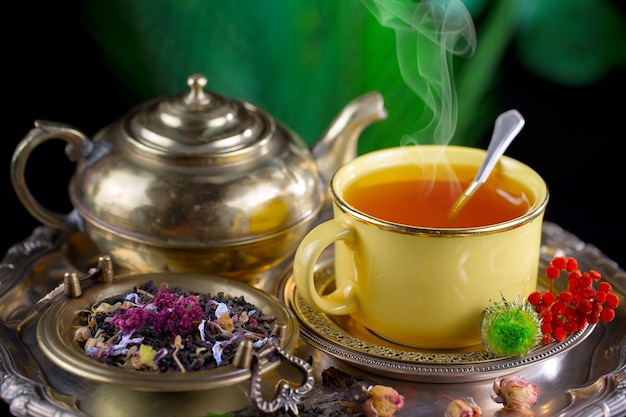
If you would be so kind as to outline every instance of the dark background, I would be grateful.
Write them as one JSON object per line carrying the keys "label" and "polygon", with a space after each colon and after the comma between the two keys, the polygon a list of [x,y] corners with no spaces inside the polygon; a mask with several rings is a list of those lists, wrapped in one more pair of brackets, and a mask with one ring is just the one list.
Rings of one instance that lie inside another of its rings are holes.
{"label": "dark background", "polygon": [[[626,191],[626,145],[624,93],[626,89],[626,69],[614,71],[592,86],[566,87],[554,84],[530,73],[514,59],[505,59],[501,69],[502,78],[497,91],[508,108],[517,108],[525,117],[527,124],[506,153],[533,167],[545,178],[552,195],[545,218],[557,223],[590,244],[598,246],[603,252],[622,266],[626,265],[626,246],[624,239],[626,224],[623,197]],[[17,198],[11,185],[9,168],[12,154],[21,138],[33,127],[34,120],[43,119],[66,123],[76,127],[91,136],[107,124],[122,116],[135,104],[124,89],[79,23],[77,13],[71,6],[41,4],[33,10],[27,10],[28,4],[15,6],[26,9],[16,15],[29,16],[18,33],[12,32],[5,35],[4,83],[4,131],[1,144],[4,175],[0,175],[0,184],[4,195],[3,214],[8,223],[2,234],[1,251],[5,252],[10,245],[27,237],[38,222],[27,213]],[[39,200],[50,208],[70,210],[66,187],[74,168],[63,153],[64,141],[47,142],[30,160],[27,175],[34,177],[28,183]]]}
{"label": "dark background", "polygon": [[[502,67],[503,78],[498,91],[509,108],[516,108],[526,117],[527,125],[506,153],[534,167],[545,179],[552,193],[545,219],[556,223],[588,243],[594,245],[624,268],[626,264],[626,221],[624,197],[626,193],[626,143],[624,94],[626,90],[626,70],[614,71],[597,83],[582,87],[565,87],[553,84],[529,73],[515,59],[506,59]],[[124,90],[79,24],[72,8],[61,4],[50,5],[43,3],[32,9],[30,3],[14,3],[14,13],[21,18],[13,25],[4,25],[3,112],[2,159],[0,163],[4,170],[0,178],[3,206],[2,215],[6,223],[1,234],[0,252],[5,253],[11,245],[26,238],[39,223],[27,213],[13,191],[9,170],[12,153],[20,140],[33,126],[34,119],[45,119],[71,124],[91,136],[107,124],[124,115],[134,103],[123,102]],[[74,167],[63,154],[63,142],[48,144],[31,157],[28,170],[29,184],[39,200],[50,208],[68,212],[67,184]]]}

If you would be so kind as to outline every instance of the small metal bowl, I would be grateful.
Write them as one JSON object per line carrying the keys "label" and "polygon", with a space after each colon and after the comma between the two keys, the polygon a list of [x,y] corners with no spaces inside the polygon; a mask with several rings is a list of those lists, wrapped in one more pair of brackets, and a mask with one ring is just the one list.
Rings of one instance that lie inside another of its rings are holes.
{"label": "small metal bowl", "polygon": [[[298,402],[276,395],[273,402],[264,401],[261,384],[261,376],[273,371],[286,360],[291,367],[297,368],[303,377],[302,384],[296,389],[288,388],[287,397],[292,396],[297,400],[314,386],[309,363],[292,355],[299,341],[299,325],[293,314],[274,296],[244,283],[225,278],[196,274],[174,273],[149,273],[114,276],[106,266],[111,265],[110,258],[101,256],[98,268],[91,268],[87,275],[79,278],[75,272],[65,274],[64,282],[36,304],[41,313],[36,330],[37,343],[41,350],[50,361],[61,369],[86,380],[127,392],[149,393],[202,392],[204,402],[208,398],[205,392],[220,392],[218,400],[222,402],[222,409],[231,410],[243,405],[238,403],[225,406],[222,388],[234,386],[239,390],[242,382],[250,381],[250,390],[245,397],[247,402],[252,401],[267,413],[282,407],[293,409]],[[83,310],[104,299],[125,294],[134,286],[139,286],[151,279],[158,287],[162,282],[179,288],[208,294],[221,292],[235,296],[242,296],[266,314],[275,316],[272,342],[255,352],[251,343],[240,343],[233,363],[206,370],[185,372],[155,373],[117,367],[99,362],[87,355],[81,345],[73,340],[77,311]],[[267,357],[272,353],[278,353],[280,360],[271,362]]]}

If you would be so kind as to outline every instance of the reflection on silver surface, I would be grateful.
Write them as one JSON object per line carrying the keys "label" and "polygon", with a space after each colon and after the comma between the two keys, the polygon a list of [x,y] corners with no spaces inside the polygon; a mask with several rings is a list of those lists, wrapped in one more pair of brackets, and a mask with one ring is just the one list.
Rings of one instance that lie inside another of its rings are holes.
{"label": "reflection on silver surface", "polygon": [[[34,306],[38,299],[58,285],[67,269],[85,270],[96,255],[88,239],[80,235],[66,235],[44,227],[36,229],[28,239],[15,245],[7,252],[0,266],[0,397],[10,405],[11,412],[17,416],[73,417],[102,415],[102,409],[95,405],[101,404],[107,391],[104,386],[77,378],[52,365],[38,349],[33,325],[37,320]],[[612,286],[622,300],[613,323],[596,326],[584,341],[566,352],[515,372],[540,387],[539,400],[533,409],[539,416],[566,417],[624,416],[626,410],[626,272],[592,245],[586,244],[555,224],[545,223],[543,237],[542,261],[548,262],[554,255],[573,256],[578,260],[581,269],[596,269]],[[405,406],[396,416],[430,416],[443,415],[450,398],[470,396],[478,403],[485,417],[499,417],[502,406],[491,399],[492,380],[442,383],[432,383],[402,380],[353,366],[322,351],[308,342],[301,341],[294,352],[298,357],[311,359],[316,380],[320,382],[322,370],[332,366],[342,369],[370,383],[392,386],[405,397]],[[166,397],[141,399],[141,404],[121,399],[115,408],[117,415],[134,415],[152,412],[151,417],[177,410],[186,415],[201,417],[193,407],[199,399],[193,395]],[[275,291],[277,272],[274,278],[254,284],[270,292]],[[154,407],[158,401],[167,406],[157,412]]]}

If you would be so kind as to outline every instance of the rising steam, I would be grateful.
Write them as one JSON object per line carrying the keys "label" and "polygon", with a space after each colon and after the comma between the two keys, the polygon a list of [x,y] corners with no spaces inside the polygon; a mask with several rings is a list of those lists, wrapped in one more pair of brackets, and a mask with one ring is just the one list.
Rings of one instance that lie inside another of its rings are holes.
{"label": "rising steam", "polygon": [[398,63],[404,81],[425,104],[424,110],[419,120],[419,126],[425,126],[410,137],[402,138],[402,144],[433,142],[437,144],[447,145],[455,134],[457,120],[457,100],[453,72],[453,56],[471,57],[476,49],[476,37],[474,25],[471,17],[461,0],[424,0],[416,2],[405,0],[361,0],[382,25],[395,31]]}

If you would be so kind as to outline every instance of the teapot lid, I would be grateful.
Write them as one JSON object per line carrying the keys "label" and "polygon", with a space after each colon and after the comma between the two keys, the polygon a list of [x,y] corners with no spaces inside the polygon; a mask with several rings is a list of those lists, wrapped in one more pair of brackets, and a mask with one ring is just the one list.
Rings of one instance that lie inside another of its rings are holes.
{"label": "teapot lid", "polygon": [[199,74],[191,74],[187,81],[190,91],[150,101],[136,108],[128,114],[123,128],[128,136],[135,141],[134,145],[152,154],[156,153],[167,157],[220,155],[234,153],[250,147],[263,139],[276,134],[276,123],[268,113],[248,102],[231,99],[203,90],[207,83],[206,76]]}

